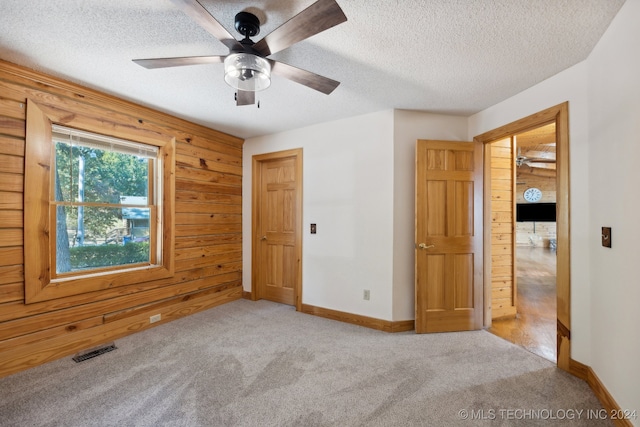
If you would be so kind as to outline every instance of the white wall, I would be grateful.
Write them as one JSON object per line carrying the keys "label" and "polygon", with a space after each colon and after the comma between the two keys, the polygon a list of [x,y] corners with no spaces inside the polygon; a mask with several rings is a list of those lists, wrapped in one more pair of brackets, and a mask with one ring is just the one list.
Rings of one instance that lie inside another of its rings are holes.
{"label": "white wall", "polygon": [[[638,45],[640,38],[640,0],[628,0],[618,14],[588,59],[590,175],[589,179],[591,223],[589,235],[591,286],[592,347],[591,366],[622,409],[640,409],[640,331],[640,311],[637,304],[640,299],[639,245],[640,241],[640,192],[637,187],[640,182],[640,49]],[[601,226],[612,226],[612,249],[604,248],[600,245]]]}
{"label": "white wall", "polygon": [[[245,236],[251,236],[251,159],[252,155],[303,147],[303,303],[320,307],[387,320],[408,320],[414,318],[414,278],[415,144],[417,139],[465,140],[467,133],[467,118],[401,110],[376,113],[317,125],[283,133],[248,139],[244,144],[243,211],[243,231]],[[251,289],[251,238],[244,238],[243,282],[245,291]],[[367,302],[362,299],[363,289],[371,290],[371,300]],[[317,223],[317,235],[309,234],[309,223]]]}
{"label": "white wall", "polygon": [[[251,155],[300,147],[304,148],[304,174],[303,303],[388,320],[413,319],[414,148],[416,138],[470,140],[475,136],[569,100],[570,142],[571,253],[571,306],[572,358],[592,367],[621,408],[640,411],[640,365],[636,362],[640,351],[640,326],[638,263],[640,192],[637,188],[640,178],[640,52],[637,46],[640,35],[640,0],[628,0],[588,59],[519,94],[466,119],[404,111],[386,111],[247,140],[244,147],[243,233],[251,236]],[[244,288],[250,290],[251,264],[250,238],[244,238]],[[613,249],[600,247],[600,226],[613,226]],[[318,223],[318,235],[312,236],[307,232],[311,222]],[[362,289],[371,289],[371,302],[362,301]]]}
{"label": "white wall", "polygon": [[[571,286],[571,308],[572,358],[591,366],[622,409],[640,411],[640,365],[637,361],[640,353],[640,312],[637,307],[640,296],[640,281],[638,277],[638,257],[640,194],[636,186],[640,181],[640,62],[639,36],[640,0],[627,0],[587,60],[523,92],[469,118],[469,138],[568,100],[570,108]],[[601,226],[612,226],[613,249],[600,247]]]}
{"label": "white wall", "polygon": [[[303,303],[315,306],[392,321],[393,210],[393,110],[370,114],[322,124],[277,134],[248,139],[244,143],[243,178],[243,275],[244,290],[251,288],[251,164],[253,155],[303,147]],[[317,223],[317,234],[312,236],[309,232],[309,223]],[[363,301],[363,289],[370,289],[370,301]]]}
{"label": "white wall", "polygon": [[415,148],[417,139],[425,139],[465,141],[467,137],[467,118],[463,117],[432,114],[422,112],[405,110],[394,110],[394,209],[393,288],[393,320],[407,320],[415,318],[414,299],[415,267],[414,269],[415,243]]}
{"label": "white wall", "polygon": [[468,139],[488,131],[492,130],[550,107],[569,100],[570,152],[570,227],[571,261],[571,358],[590,365],[591,336],[590,289],[590,256],[589,245],[591,244],[589,222],[589,191],[587,183],[589,178],[587,79],[587,63],[582,62],[562,72],[519,94],[470,117]]}

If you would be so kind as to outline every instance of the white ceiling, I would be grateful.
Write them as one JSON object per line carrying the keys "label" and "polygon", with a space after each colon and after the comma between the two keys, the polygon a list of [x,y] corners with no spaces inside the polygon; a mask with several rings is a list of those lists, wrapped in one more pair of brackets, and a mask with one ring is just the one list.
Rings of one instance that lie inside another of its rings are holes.
{"label": "white ceiling", "polygon": [[[337,0],[349,20],[270,57],[342,82],[330,96],[275,76],[269,89],[258,93],[259,106],[235,107],[234,90],[224,83],[222,64],[147,70],[133,63],[131,59],[228,54],[227,48],[195,23],[168,0],[0,0],[0,58],[124,98],[243,138],[273,133],[321,122],[388,109],[406,109],[467,116],[493,105],[585,59],[625,0]],[[256,41],[311,4],[315,0],[199,0],[234,36],[241,37],[233,27],[235,13],[249,9],[263,21]]]}

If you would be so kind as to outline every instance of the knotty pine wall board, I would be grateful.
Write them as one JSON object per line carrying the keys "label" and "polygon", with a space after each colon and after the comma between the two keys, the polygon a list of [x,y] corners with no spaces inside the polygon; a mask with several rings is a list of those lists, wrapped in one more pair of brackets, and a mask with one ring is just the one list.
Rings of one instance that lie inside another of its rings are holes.
{"label": "knotty pine wall board", "polygon": [[[242,297],[242,241],[241,226],[242,204],[242,140],[120,99],[24,68],[0,60],[0,377],[101,344],[152,326],[149,322],[149,315],[162,313],[162,320],[153,326]],[[93,123],[102,123],[105,128],[131,129],[138,136],[162,134],[174,136],[176,140],[175,213],[175,275],[169,278],[30,304],[24,304],[23,206],[26,115],[27,98],[46,104],[53,116],[59,111],[79,109]]]}

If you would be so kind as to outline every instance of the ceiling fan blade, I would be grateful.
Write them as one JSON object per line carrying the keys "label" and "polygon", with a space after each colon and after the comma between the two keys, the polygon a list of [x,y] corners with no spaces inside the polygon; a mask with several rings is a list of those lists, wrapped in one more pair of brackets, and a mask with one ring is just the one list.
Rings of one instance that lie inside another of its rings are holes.
{"label": "ceiling fan blade", "polygon": [[242,45],[228,32],[226,28],[219,23],[197,0],[171,0],[172,2],[195,21],[203,28],[227,46],[230,50],[235,49],[242,50]]}
{"label": "ceiling fan blade", "polygon": [[196,65],[216,63],[223,63],[225,56],[198,56],[194,57],[186,57],[164,58],[138,59],[134,59],[133,62],[145,68],[149,69],[173,67],[181,66]]}
{"label": "ceiling fan blade", "polygon": [[255,104],[255,92],[251,91],[245,91],[239,90],[236,94],[236,105],[239,106],[247,105],[251,105]]}
{"label": "ceiling fan blade", "polygon": [[543,158],[528,158],[524,161],[527,163],[556,163],[556,161],[555,159]]}
{"label": "ceiling fan blade", "polygon": [[328,95],[341,83],[339,82],[319,75],[284,63],[272,60],[269,60],[272,68],[272,73],[288,79]]}
{"label": "ceiling fan blade", "polygon": [[312,36],[341,23],[346,21],[347,18],[342,10],[335,0],[319,0],[277,28],[258,42],[253,45],[253,49],[260,53],[264,57],[285,49],[296,43]]}

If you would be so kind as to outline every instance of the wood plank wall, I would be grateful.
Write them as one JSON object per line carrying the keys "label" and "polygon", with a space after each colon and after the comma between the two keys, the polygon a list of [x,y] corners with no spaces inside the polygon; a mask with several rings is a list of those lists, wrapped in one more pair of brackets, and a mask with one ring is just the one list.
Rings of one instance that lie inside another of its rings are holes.
{"label": "wood plank wall", "polygon": [[[129,334],[242,297],[241,212],[242,148],[243,140],[76,85],[0,61],[0,377],[99,345]],[[176,275],[171,278],[33,304],[24,304],[24,258],[23,247],[23,206],[26,98],[35,96],[76,102],[88,109],[103,111],[106,125],[124,124],[150,130],[158,130],[176,137],[175,264]],[[161,313],[162,321],[151,325],[148,316]]]}
{"label": "wood plank wall", "polygon": [[491,288],[491,319],[501,318],[516,315],[515,267],[514,200],[515,159],[511,137],[490,144],[491,166]]}
{"label": "wood plank wall", "polygon": [[[542,193],[542,198],[540,202],[551,203],[556,203],[556,181],[555,170],[542,170],[542,175],[528,173],[518,171],[516,177],[516,203],[525,203],[523,195],[524,191],[531,187],[539,188]],[[536,222],[534,228],[534,222],[516,222],[516,245],[521,246],[532,246],[549,247],[551,239],[557,238],[557,228],[555,222]]]}

